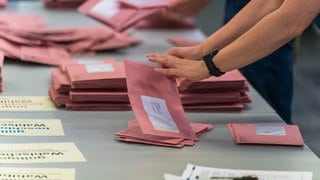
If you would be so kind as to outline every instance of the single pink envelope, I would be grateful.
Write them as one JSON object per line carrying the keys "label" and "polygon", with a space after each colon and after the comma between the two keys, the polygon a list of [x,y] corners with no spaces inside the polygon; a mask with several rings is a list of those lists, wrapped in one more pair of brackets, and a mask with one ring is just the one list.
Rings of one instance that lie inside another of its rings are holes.
{"label": "single pink envelope", "polygon": [[114,102],[129,103],[129,99],[128,94],[127,92],[113,91],[79,91],[71,90],[69,93],[69,97],[71,101],[76,102]]}
{"label": "single pink envelope", "polygon": [[228,124],[229,130],[236,144],[258,144],[281,145],[303,146],[304,142],[301,134],[297,125],[289,125],[282,123],[268,123],[270,124],[262,123],[235,123],[233,124]]}
{"label": "single pink envelope", "polygon": [[71,87],[74,89],[108,89],[106,88],[115,89],[126,89],[125,75],[123,62],[109,62],[111,63],[89,64],[75,64],[71,66],[66,66],[66,71],[71,82]]}
{"label": "single pink envelope", "polygon": [[124,30],[123,29],[123,24],[132,17],[136,14],[137,10],[133,9],[124,8],[120,8],[120,5],[119,5],[117,0],[110,0],[106,1],[100,0],[88,0],[80,6],[78,7],[78,11],[105,24],[106,24],[118,31]]}
{"label": "single pink envelope", "polygon": [[127,88],[131,106],[142,130],[144,134],[157,135],[157,136],[174,137],[193,140],[196,140],[197,138],[183,109],[178,92],[178,90],[174,79],[170,79],[166,76],[155,71],[154,68],[148,65],[125,60],[125,67]]}

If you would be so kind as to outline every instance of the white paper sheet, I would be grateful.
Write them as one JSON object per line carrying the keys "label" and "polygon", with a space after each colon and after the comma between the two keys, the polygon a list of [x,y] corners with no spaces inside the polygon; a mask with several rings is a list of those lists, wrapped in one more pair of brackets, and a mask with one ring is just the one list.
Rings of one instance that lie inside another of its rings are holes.
{"label": "white paper sheet", "polygon": [[[191,164],[188,164],[180,179],[197,180],[204,180],[211,179],[219,177],[224,178],[228,177],[233,178],[247,176],[252,175],[256,175],[259,179],[260,180],[312,180],[312,178],[313,172],[309,171],[271,171],[255,170],[251,170],[225,169],[209,167],[204,167]],[[173,175],[167,174],[164,175],[165,180],[177,180],[180,178],[178,177]]]}
{"label": "white paper sheet", "polygon": [[0,179],[2,180],[6,179],[7,180],[22,180],[20,179],[27,180],[41,179],[50,180],[75,180],[75,169],[73,168],[23,168],[2,167],[0,169]]}
{"label": "white paper sheet", "polygon": [[0,135],[9,136],[64,136],[64,133],[61,122],[59,119],[0,119]]}
{"label": "white paper sheet", "polygon": [[57,110],[56,106],[54,104],[51,100],[49,96],[0,96],[0,111],[53,111]]}
{"label": "white paper sheet", "polygon": [[3,163],[39,163],[60,162],[82,162],[87,161],[74,143],[68,142],[64,142],[62,143],[30,143],[8,144],[0,144],[0,164]]}

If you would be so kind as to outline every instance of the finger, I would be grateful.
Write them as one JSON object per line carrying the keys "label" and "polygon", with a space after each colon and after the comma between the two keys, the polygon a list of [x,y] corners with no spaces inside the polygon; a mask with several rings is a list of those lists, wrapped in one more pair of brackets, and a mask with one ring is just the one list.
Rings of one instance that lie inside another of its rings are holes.
{"label": "finger", "polygon": [[177,59],[176,60],[174,56],[164,55],[154,55],[146,57],[152,62],[160,63],[161,64],[168,67],[176,67],[176,63]]}
{"label": "finger", "polygon": [[154,69],[156,71],[160,73],[164,74],[168,76],[176,76],[177,74],[176,70],[168,68],[160,68],[158,67]]}

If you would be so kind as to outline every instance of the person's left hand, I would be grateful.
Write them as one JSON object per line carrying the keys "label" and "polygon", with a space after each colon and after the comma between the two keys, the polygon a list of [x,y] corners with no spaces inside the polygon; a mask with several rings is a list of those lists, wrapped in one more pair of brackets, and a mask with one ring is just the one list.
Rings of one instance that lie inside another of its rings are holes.
{"label": "person's left hand", "polygon": [[148,54],[147,57],[151,62],[155,62],[159,64],[159,66],[155,68],[156,71],[169,76],[173,76],[178,77],[181,83],[179,88],[184,91],[191,83],[210,77],[209,72],[206,66],[204,61],[200,60],[194,60],[182,59],[171,55],[165,54]]}

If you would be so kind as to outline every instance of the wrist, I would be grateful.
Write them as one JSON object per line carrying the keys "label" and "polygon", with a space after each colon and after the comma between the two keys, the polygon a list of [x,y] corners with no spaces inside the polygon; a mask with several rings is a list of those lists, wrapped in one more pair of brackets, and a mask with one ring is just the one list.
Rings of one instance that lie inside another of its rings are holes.
{"label": "wrist", "polygon": [[210,75],[218,77],[226,73],[224,72],[223,72],[215,65],[214,58],[215,55],[218,54],[219,50],[216,49],[210,52],[206,55],[203,57],[203,61],[205,62],[207,68]]}

